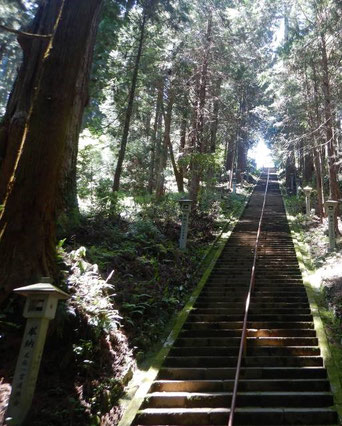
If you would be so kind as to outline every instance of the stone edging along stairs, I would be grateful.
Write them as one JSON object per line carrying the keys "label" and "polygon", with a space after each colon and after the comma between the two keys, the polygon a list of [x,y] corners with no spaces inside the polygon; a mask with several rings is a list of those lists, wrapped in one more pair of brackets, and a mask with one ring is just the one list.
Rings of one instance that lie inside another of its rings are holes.
{"label": "stone edging along stairs", "polygon": [[[255,286],[248,319],[247,349],[241,370],[234,421],[235,425],[338,425],[338,417],[333,405],[333,398],[314,328],[313,321],[290,233],[276,175],[271,173],[257,260]],[[228,421],[246,297],[253,259],[253,252],[265,185],[265,176],[259,182],[252,195],[249,203],[225,246],[196,302],[133,421],[133,425],[226,425]]]}

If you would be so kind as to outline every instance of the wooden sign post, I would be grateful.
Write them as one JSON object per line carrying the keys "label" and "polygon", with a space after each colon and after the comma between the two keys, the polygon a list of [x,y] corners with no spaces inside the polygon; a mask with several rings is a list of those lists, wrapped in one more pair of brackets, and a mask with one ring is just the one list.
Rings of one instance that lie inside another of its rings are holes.
{"label": "wooden sign post", "polygon": [[49,278],[43,278],[43,282],[15,289],[15,292],[26,297],[26,301],[23,314],[27,321],[23,338],[15,371],[9,403],[5,418],[8,425],[18,425],[22,424],[30,408],[34,392],[47,332],[49,321],[55,317],[58,300],[70,298],[69,295],[51,284],[47,282]]}
{"label": "wooden sign post", "polygon": [[308,186],[306,187],[304,187],[303,190],[305,194],[306,200],[306,214],[309,218],[310,217],[311,211],[311,196],[312,188]]}
{"label": "wooden sign post", "polygon": [[236,194],[236,178],[235,173],[234,173],[232,181],[233,190],[233,194]]}
{"label": "wooden sign post", "polygon": [[331,252],[335,250],[336,246],[335,222],[335,211],[338,204],[338,201],[332,200],[327,200],[325,203],[326,208],[326,212],[328,216],[329,239],[329,247],[328,251]]}
{"label": "wooden sign post", "polygon": [[180,206],[182,213],[182,221],[180,237],[179,242],[179,247],[181,250],[185,250],[186,248],[188,229],[189,216],[191,209],[192,200],[190,199],[181,199],[180,201],[179,199]]}

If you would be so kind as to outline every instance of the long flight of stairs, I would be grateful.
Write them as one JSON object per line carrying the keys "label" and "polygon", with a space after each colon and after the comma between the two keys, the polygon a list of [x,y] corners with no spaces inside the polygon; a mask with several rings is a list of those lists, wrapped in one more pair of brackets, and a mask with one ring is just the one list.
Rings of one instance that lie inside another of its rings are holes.
{"label": "long flight of stairs", "polygon": [[[289,230],[276,175],[271,175],[257,261],[255,290],[252,297],[248,325],[247,352],[242,365],[234,424],[249,425],[337,425],[338,421],[327,375],[320,352],[306,293],[302,280]],[[134,425],[226,425],[229,415],[246,295],[248,290],[254,246],[265,186],[265,179],[261,179],[253,194],[244,214],[236,227],[176,341],[162,367],[134,421]]]}

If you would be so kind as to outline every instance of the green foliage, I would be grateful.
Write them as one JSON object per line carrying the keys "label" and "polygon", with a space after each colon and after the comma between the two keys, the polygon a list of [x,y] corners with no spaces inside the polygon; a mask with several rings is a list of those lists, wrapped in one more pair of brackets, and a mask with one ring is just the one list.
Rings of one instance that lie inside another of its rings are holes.
{"label": "green foliage", "polygon": [[[7,31],[1,30],[0,33],[0,111],[0,118],[5,111],[5,107],[16,76],[17,70],[22,60],[22,52],[16,35]],[[18,28],[27,25],[30,21],[36,8],[36,2],[31,0],[23,2],[15,0],[3,0],[0,5],[1,19],[1,24],[11,28]]]}
{"label": "green foliage", "polygon": [[302,195],[298,195],[286,196],[285,198],[286,206],[288,210],[289,213],[294,216],[298,216],[298,219],[304,216],[305,212],[305,197],[302,193]]}
{"label": "green foliage", "polygon": [[96,190],[99,180],[101,179],[98,174],[99,170],[102,166],[102,160],[100,148],[96,145],[88,144],[83,148],[79,150],[78,163],[78,194],[81,199],[89,198],[91,202],[94,202],[96,195]]}
{"label": "green foliage", "polygon": [[163,240],[163,236],[160,231],[151,219],[144,218],[146,219],[141,219],[136,221],[129,225],[127,236],[137,241],[146,242],[150,240],[155,241],[159,241]]}
{"label": "green foliage", "polygon": [[69,306],[70,311],[76,310],[86,317],[89,325],[93,327],[95,333],[99,335],[104,331],[108,333],[120,327],[120,323],[121,317],[118,312],[113,306],[113,303],[110,297],[114,290],[113,286],[99,277],[98,266],[90,264],[84,260],[87,250],[83,247],[78,248],[80,249],[70,252],[65,259],[73,265],[74,274],[68,280],[68,287],[72,290],[73,294]]}

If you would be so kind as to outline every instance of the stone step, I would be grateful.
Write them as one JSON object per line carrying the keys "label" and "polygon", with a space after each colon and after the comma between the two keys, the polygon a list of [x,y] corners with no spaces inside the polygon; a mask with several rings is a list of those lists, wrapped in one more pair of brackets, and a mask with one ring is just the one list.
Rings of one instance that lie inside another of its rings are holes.
{"label": "stone step", "polygon": [[[304,289],[304,291],[290,291],[286,292],[282,291],[272,291],[268,290],[263,292],[259,290],[252,293],[253,300],[262,301],[274,300],[279,302],[288,300],[289,302],[293,301],[297,301],[302,303],[307,301],[307,296]],[[236,300],[237,301],[246,301],[247,291],[235,291],[228,288],[225,289],[220,287],[217,287],[211,291],[209,290],[204,291],[200,298],[207,299],[221,299],[224,297],[229,297],[232,301]]]}
{"label": "stone step", "polygon": [[[307,331],[309,330],[315,334],[313,322],[277,322],[255,321],[247,321],[248,332],[252,333],[265,332],[264,330],[276,330],[280,333],[285,332],[284,330],[303,329]],[[206,321],[199,322],[187,321],[184,326],[182,330],[188,330],[193,329],[197,330],[202,329],[229,329],[233,331],[237,329],[242,331],[243,321],[217,322],[204,322]]]}
{"label": "stone step", "polygon": [[[293,315],[289,314],[257,314],[255,313],[248,316],[249,321],[253,321],[284,322],[288,321],[291,322],[305,322],[312,321],[312,315],[310,314],[305,315],[297,314]],[[243,321],[244,313],[238,314],[226,315],[204,314],[200,314],[192,311],[189,316],[190,321],[211,321],[215,322],[226,321]]]}
{"label": "stone step", "polygon": [[[283,282],[289,285],[293,284],[297,284],[302,285],[301,279],[302,279],[301,275],[299,272],[291,274],[289,273],[281,273],[279,270],[279,273],[275,273],[269,274],[264,272],[256,273],[255,276],[256,283],[259,280],[263,282],[267,282],[276,281]],[[236,283],[241,283],[244,281],[248,281],[250,277],[250,271],[243,274],[239,273],[223,272],[221,273],[214,271],[208,281],[209,283],[214,281],[219,282],[223,282],[227,281]]]}
{"label": "stone step", "polygon": [[[193,308],[192,313],[197,314],[235,314],[244,313],[244,306],[242,309],[237,307],[236,309],[232,308],[222,307],[216,307],[218,308],[196,307]],[[269,315],[274,314],[278,315],[279,314],[291,314],[297,311],[297,309],[287,308],[276,308],[278,307],[270,308],[272,307],[266,308],[258,307],[252,303],[249,311],[250,315],[257,314]],[[311,312],[310,308],[302,308],[299,313],[309,315]]]}
{"label": "stone step", "polygon": [[[259,408],[247,407],[245,408],[237,408],[234,417],[236,424],[248,425],[318,425],[337,424],[337,414],[333,409],[328,407],[316,408],[288,408],[284,407],[274,408]],[[134,424],[149,425],[219,425],[227,424],[230,410],[227,408],[210,409],[206,408],[180,408],[176,409],[162,408],[152,408],[139,411]]]}
{"label": "stone step", "polygon": [[[260,379],[258,380],[275,379],[326,379],[327,376],[325,368],[321,366],[278,367],[250,367],[242,366],[241,372],[240,376],[241,380],[246,379]],[[207,380],[218,379],[222,380],[229,379],[234,379],[235,375],[235,367],[214,367],[210,368],[196,367],[186,367],[178,368],[165,366],[161,368],[158,374],[158,379],[178,380]]]}
{"label": "stone step", "polygon": [[[284,276],[291,278],[293,278],[293,276],[297,276],[301,277],[301,273],[299,267],[295,267],[271,268],[265,265],[266,266],[259,265],[256,269],[256,276],[263,275],[263,276],[276,275],[277,277]],[[250,265],[246,265],[244,270],[241,270],[241,268],[236,268],[228,265],[224,267],[223,266],[214,268],[212,276],[219,276],[224,275],[237,277],[244,276],[250,276],[252,264]]]}
{"label": "stone step", "polygon": [[[300,407],[328,407],[333,405],[333,401],[332,394],[328,392],[267,392],[258,391],[260,392],[238,392],[236,403],[238,407]],[[231,403],[232,392],[153,392],[148,394],[142,408],[193,408],[208,407],[212,408],[229,407]]]}
{"label": "stone step", "polygon": [[[243,365],[249,367],[261,367],[265,365],[272,367],[289,367],[312,366],[322,366],[323,362],[321,356],[272,356],[246,356],[243,361]],[[165,367],[208,367],[206,368],[215,367],[236,367],[237,356],[200,356],[184,357],[168,356],[164,363]]]}
{"label": "stone step", "polygon": [[[254,291],[252,295],[253,301],[261,301],[265,299],[270,300],[275,300],[279,299],[279,302],[289,300],[289,302],[293,300],[302,303],[307,301],[307,296],[304,289],[288,289],[287,294],[287,298],[285,290],[273,290],[273,292],[271,288],[263,289]],[[245,302],[248,292],[247,290],[234,290],[229,288],[215,287],[212,292],[209,291],[204,293],[200,298],[206,299],[206,296],[214,298],[229,298],[233,301],[234,300]],[[211,296],[208,295],[211,293]]]}
{"label": "stone step", "polygon": [[[253,292],[261,291],[284,292],[288,291],[293,292],[300,292],[305,293],[305,289],[303,285],[301,280],[289,282],[285,280],[282,281],[274,279],[267,281],[263,278],[262,280],[255,280],[255,286]],[[206,288],[211,290],[215,290],[216,288],[233,291],[244,292],[248,291],[250,282],[249,276],[244,282],[240,279],[235,281],[231,278],[227,277],[221,278],[216,278],[207,282]]]}
{"label": "stone step", "polygon": [[[247,330],[247,337],[252,337],[256,338],[261,337],[276,337],[280,338],[287,337],[315,337],[316,335],[315,330],[311,329],[289,329],[261,329],[253,330],[251,329]],[[183,328],[180,333],[179,337],[236,337],[240,338],[241,336],[242,330],[238,329],[222,328],[196,328],[194,327],[189,329]]]}
{"label": "stone step", "polygon": [[[253,300],[253,310],[262,309],[271,309],[269,308],[278,309],[309,309],[309,304],[307,303],[294,302],[292,303],[287,302],[281,303],[270,300],[268,303],[262,302],[264,303],[258,302],[260,301]],[[208,307],[209,308],[213,307],[222,308],[231,308],[240,309],[245,307],[245,302],[231,302],[228,297],[226,301],[223,297],[220,301],[213,301],[202,299],[198,299],[195,305],[196,308],[204,308]]]}
{"label": "stone step", "polygon": [[[247,347],[262,346],[318,346],[318,341],[317,337],[302,337],[304,336],[296,337],[275,337],[247,337]],[[176,346],[189,346],[193,347],[204,346],[238,346],[240,343],[240,336],[236,337],[214,336],[200,337],[184,336],[181,334],[176,340]]]}
{"label": "stone step", "polygon": [[[247,356],[308,356],[312,355],[316,356],[320,355],[320,350],[318,346],[267,346],[253,347],[247,346]],[[226,347],[218,346],[212,347],[195,347],[196,356],[209,356],[213,353],[217,356],[228,356],[237,355],[239,351],[239,346],[230,346]],[[176,347],[171,348],[170,355],[173,356],[188,356],[192,357],[194,353],[194,347]]]}
{"label": "stone step", "polygon": [[[239,385],[239,391],[311,391],[330,391],[330,386],[327,379],[260,379],[240,380]],[[187,392],[215,392],[232,391],[234,386],[234,379],[230,380],[157,380],[152,384],[151,392],[174,392],[178,391]]]}

